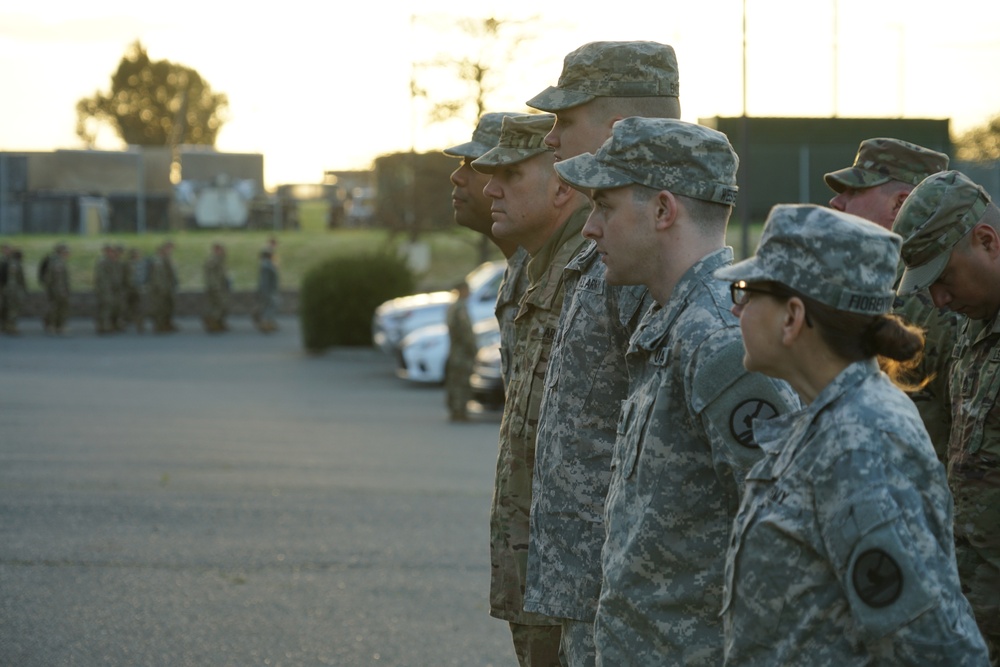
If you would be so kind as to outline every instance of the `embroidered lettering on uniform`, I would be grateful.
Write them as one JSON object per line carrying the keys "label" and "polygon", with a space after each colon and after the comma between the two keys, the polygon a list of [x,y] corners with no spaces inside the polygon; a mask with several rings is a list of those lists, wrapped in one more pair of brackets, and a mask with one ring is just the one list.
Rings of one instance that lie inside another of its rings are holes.
{"label": "embroidered lettering on uniform", "polygon": [[1000,348],[996,348],[990,353],[989,360],[990,363],[996,363],[1000,362]]}
{"label": "embroidered lettering on uniform", "polygon": [[556,330],[554,327],[545,327],[542,333],[542,341],[547,343],[551,343],[555,338]]}
{"label": "embroidered lettering on uniform", "polygon": [[752,430],[753,419],[770,419],[778,414],[776,408],[768,402],[760,399],[750,399],[741,403],[731,412],[729,425],[731,433],[738,443],[745,447],[755,448],[759,447],[755,441]]}
{"label": "embroidered lettering on uniform", "polygon": [[863,603],[874,608],[884,608],[895,602],[901,595],[904,583],[902,572],[895,560],[887,553],[880,549],[872,549],[861,554],[855,562],[852,576],[852,580],[856,593]]}
{"label": "embroidered lettering on uniform", "polygon": [[582,276],[577,285],[578,289],[583,290],[597,294],[602,294],[604,290],[605,281],[600,278],[592,276]]}
{"label": "embroidered lettering on uniform", "polygon": [[655,353],[651,359],[650,363],[654,366],[661,367],[666,366],[669,359],[669,348],[660,348]]}
{"label": "embroidered lettering on uniform", "polygon": [[860,295],[851,295],[846,308],[853,310],[874,313],[879,313],[886,312],[889,308],[892,302],[893,296],[884,296],[880,297]]}

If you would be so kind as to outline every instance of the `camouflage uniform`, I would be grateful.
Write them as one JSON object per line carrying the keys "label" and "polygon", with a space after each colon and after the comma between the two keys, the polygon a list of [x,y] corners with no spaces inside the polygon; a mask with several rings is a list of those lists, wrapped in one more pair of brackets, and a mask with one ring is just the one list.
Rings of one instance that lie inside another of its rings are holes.
{"label": "camouflage uniform", "polygon": [[[523,599],[526,580],[529,522],[537,424],[546,370],[564,296],[562,270],[584,242],[580,234],[586,219],[586,209],[580,209],[570,215],[529,260],[526,269],[528,285],[514,319],[514,348],[510,350],[504,413],[501,422],[495,487],[491,510],[491,615],[510,622],[521,666],[536,664],[534,660],[545,660],[544,664],[558,664],[559,626],[555,619],[523,610]],[[500,144],[472,163],[475,169],[490,174],[497,166],[513,164],[551,152],[541,141],[555,121],[552,115],[504,117]],[[531,644],[537,655],[529,657],[527,644]]]}
{"label": "camouflage uniform", "polygon": [[[950,369],[951,350],[954,345],[960,323],[964,318],[955,313],[935,307],[929,295],[926,291],[897,298],[893,308],[895,314],[925,330],[925,346],[921,360],[906,377],[906,382],[919,385],[926,377],[931,379],[925,386],[909,394],[918,409],[940,459],[946,462],[948,434],[950,430],[951,412],[947,386]],[[930,175],[947,169],[949,160],[947,155],[902,140],[891,138],[875,138],[862,141],[852,166],[825,175],[826,184],[838,194],[847,189],[863,190],[891,182],[900,182],[914,187]],[[905,238],[909,232],[894,222],[893,231]],[[904,268],[901,261],[897,271],[897,284]]]}
{"label": "camouflage uniform", "polygon": [[[606,282],[606,270],[592,241],[564,269],[566,294],[548,371],[538,427],[525,609],[562,618],[562,649],[567,662],[574,667],[593,665],[596,659],[592,628],[601,587],[601,552],[605,539],[604,510],[620,407],[629,390],[624,351],[639,319],[652,303],[643,285],[613,286]],[[567,55],[557,84],[527,102],[536,109],[557,113],[584,105],[598,97],[615,97],[623,104],[631,97],[677,97],[679,87],[677,61],[672,46],[651,42],[589,42]]]}
{"label": "camouflage uniform", "polygon": [[[723,554],[738,503],[743,476],[760,454],[749,433],[750,420],[794,410],[799,403],[786,384],[744,370],[743,347],[737,320],[730,311],[727,288],[712,278],[713,271],[732,263],[732,249],[721,247],[690,265],[663,303],[653,306],[643,317],[629,344],[626,357],[630,379],[628,397],[623,406],[611,466],[611,478],[606,504],[607,537],[602,556],[603,583],[595,621],[597,665],[718,665],[722,660],[723,638],[718,614],[722,595]],[[611,136],[595,154],[583,154],[556,164],[556,170],[565,181],[581,189],[614,189],[637,184],[727,206],[735,203],[737,158],[725,136],[707,128],[669,119],[627,118],[614,124]]]}
{"label": "camouflage uniform", "polygon": [[135,324],[137,332],[143,332],[142,295],[142,286],[145,282],[146,277],[144,273],[145,263],[141,259],[137,250],[131,249],[126,260],[122,263],[123,281],[123,302],[122,311],[123,329],[129,324]]}
{"label": "camouflage uniform", "polygon": [[448,308],[446,317],[449,339],[449,350],[446,362],[445,371],[446,404],[451,421],[467,421],[467,405],[472,396],[469,380],[478,346],[468,311],[467,287]]}
{"label": "camouflage uniform", "polygon": [[203,318],[203,323],[206,331],[214,333],[228,330],[226,319],[228,313],[230,293],[230,285],[227,273],[224,251],[221,250],[221,246],[213,246],[212,251],[203,266],[203,273],[205,286],[206,308]]}
{"label": "camouflage uniform", "polygon": [[507,265],[498,292],[495,310],[500,329],[501,373],[504,385],[508,385],[512,361],[512,355],[516,342],[516,330],[514,324],[514,320],[524,294],[527,290],[528,277],[526,268],[530,257],[524,248],[519,247],[507,260]]}
{"label": "camouflage uniform", "polygon": [[108,246],[104,246],[102,255],[95,266],[94,279],[94,291],[96,299],[96,327],[97,333],[111,333],[114,329],[115,302],[117,289],[116,282],[116,273],[111,255],[113,250]]}
{"label": "camouflage uniform", "polygon": [[[754,437],[766,455],[749,473],[727,556],[724,608],[727,665],[983,665],[987,654],[959,585],[953,548],[951,501],[944,474],[913,403],[880,371],[874,356],[847,364],[802,411],[753,424]],[[724,281],[779,282],[837,311],[877,317],[891,310],[900,237],[861,218],[815,206],[778,205],[768,217],[756,256],[715,274]]]}
{"label": "camouflage uniform", "polygon": [[[1000,401],[1000,313],[994,312],[983,319],[966,321],[953,352],[950,385],[952,420],[948,451],[948,479],[955,501],[955,535],[958,566],[965,594],[972,604],[980,630],[991,644],[994,664],[998,663],[1000,644]],[[903,245],[902,255],[907,267],[899,287],[900,295],[924,289],[934,284],[950,261],[953,249],[979,223],[1000,230],[1000,210],[980,186],[958,172],[951,171],[931,176],[912,192],[898,215],[914,230]],[[993,280],[986,275],[980,276],[966,273],[967,279]]]}
{"label": "camouflage uniform", "polygon": [[276,319],[280,303],[279,282],[278,270],[273,262],[273,253],[266,249],[261,251],[258,274],[257,299],[256,309],[254,313],[254,320],[257,327],[262,333],[268,333],[278,330]]}
{"label": "camouflage uniform", "polygon": [[17,323],[21,308],[27,295],[27,287],[22,262],[23,257],[21,251],[15,249],[6,261],[6,282],[2,288],[3,308],[3,320],[0,324],[4,333],[13,334],[19,333]]}
{"label": "camouflage uniform", "polygon": [[629,389],[624,354],[642,311],[649,306],[644,286],[609,286],[605,281],[605,268],[592,242],[564,268],[566,295],[550,359],[538,424],[525,609],[547,615],[593,623],[601,586],[601,551],[605,540],[604,505],[611,474],[611,455],[614,447],[621,404]]}
{"label": "camouflage uniform", "polygon": [[61,243],[54,252],[47,257],[47,267],[43,275],[43,282],[48,302],[48,307],[45,317],[45,330],[60,333],[65,332],[68,314],[70,290],[68,268],[65,261],[69,251]]}
{"label": "camouflage uniform", "polygon": [[155,255],[149,265],[148,288],[150,314],[152,318],[155,332],[171,332],[177,329],[173,322],[173,317],[175,305],[175,295],[178,282],[175,269],[169,255],[169,250],[162,249]]}

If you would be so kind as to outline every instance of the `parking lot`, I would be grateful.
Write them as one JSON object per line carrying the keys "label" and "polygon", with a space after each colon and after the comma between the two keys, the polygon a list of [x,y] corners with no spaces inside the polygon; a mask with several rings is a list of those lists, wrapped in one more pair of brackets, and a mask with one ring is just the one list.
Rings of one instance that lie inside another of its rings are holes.
{"label": "parking lot", "polygon": [[393,360],[373,349],[338,348],[317,357],[303,353],[295,319],[283,318],[278,334],[262,336],[246,322],[234,322],[233,333],[207,336],[194,320],[182,321],[183,332],[168,336],[129,334],[97,338],[90,321],[74,321],[72,335],[52,338],[26,322],[23,336],[0,341],[0,664],[20,667],[150,665],[408,665],[516,665],[505,623],[488,617],[488,519],[499,417],[481,414],[469,424],[448,424],[442,390],[403,382],[394,376]]}

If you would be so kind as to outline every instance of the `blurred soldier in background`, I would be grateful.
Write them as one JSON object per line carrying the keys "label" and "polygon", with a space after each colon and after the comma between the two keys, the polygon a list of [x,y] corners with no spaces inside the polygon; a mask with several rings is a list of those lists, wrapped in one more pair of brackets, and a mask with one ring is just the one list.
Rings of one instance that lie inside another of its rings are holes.
{"label": "blurred soldier in background", "polygon": [[205,286],[206,310],[202,318],[205,330],[210,333],[229,331],[226,321],[229,307],[230,293],[230,283],[227,273],[225,247],[219,243],[212,243],[210,254],[203,266],[203,273]]}
{"label": "blurred soldier in background", "polygon": [[476,337],[474,333],[468,310],[469,286],[463,279],[455,288],[456,299],[448,308],[446,318],[449,336],[449,349],[445,369],[446,405],[448,409],[450,421],[457,422],[468,421],[467,406],[471,396],[470,377],[477,349]]}
{"label": "blurred soldier in background", "polygon": [[3,332],[10,335],[16,335],[20,333],[17,325],[17,321],[24,301],[27,295],[27,287],[23,267],[23,254],[20,249],[14,248],[10,252],[9,257],[0,271],[4,274],[2,293],[2,319],[1,323]]}
{"label": "blurred soldier in background", "polygon": [[256,308],[253,317],[256,327],[263,333],[270,333],[276,331],[278,327],[276,319],[280,303],[279,280],[278,271],[273,261],[273,251],[271,246],[259,251],[259,264]]}
{"label": "blurred soldier in background", "polygon": [[172,259],[173,243],[168,241],[159,246],[149,265],[148,288],[150,315],[152,319],[154,332],[159,333],[171,333],[179,330],[173,320],[175,307],[175,296],[178,284],[176,272]]}
{"label": "blurred soldier in background", "polygon": [[144,318],[142,310],[142,291],[146,278],[146,263],[137,249],[131,247],[122,263],[123,283],[123,295],[122,318],[123,330],[130,325],[135,325],[137,333],[142,333],[144,329]]}
{"label": "blurred soldier in background", "polygon": [[117,288],[115,283],[117,277],[113,259],[114,249],[110,244],[104,244],[100,256],[95,266],[93,287],[96,301],[95,326],[96,332],[101,335],[114,332],[114,319],[115,301]]}
{"label": "blurred soldier in background", "polygon": [[68,332],[67,324],[70,290],[67,262],[70,253],[68,247],[62,243],[58,243],[52,253],[44,258],[39,267],[39,279],[45,291],[48,303],[48,307],[44,319],[45,331],[49,333],[63,334]]}

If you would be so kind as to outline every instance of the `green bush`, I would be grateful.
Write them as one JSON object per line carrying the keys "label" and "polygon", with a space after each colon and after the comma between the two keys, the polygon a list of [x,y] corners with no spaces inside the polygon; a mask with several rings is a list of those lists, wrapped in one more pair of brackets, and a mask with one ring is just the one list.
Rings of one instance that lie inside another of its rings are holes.
{"label": "green bush", "polygon": [[378,305],[389,299],[413,293],[415,279],[403,260],[387,253],[346,256],[334,256],[306,270],[301,282],[299,312],[303,345],[308,350],[316,352],[338,345],[362,346],[371,344],[371,320]]}

